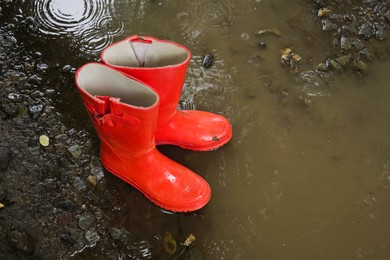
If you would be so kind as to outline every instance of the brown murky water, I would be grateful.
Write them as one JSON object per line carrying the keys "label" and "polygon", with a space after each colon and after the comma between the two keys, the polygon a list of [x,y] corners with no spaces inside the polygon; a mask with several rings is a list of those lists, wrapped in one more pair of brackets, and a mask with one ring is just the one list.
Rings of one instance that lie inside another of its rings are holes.
{"label": "brown murky water", "polygon": [[[191,253],[195,259],[264,259],[388,259],[390,255],[390,78],[389,74],[390,60],[378,61],[370,65],[368,76],[361,81],[355,74],[340,74],[335,77],[333,84],[307,90],[294,73],[280,64],[280,49],[293,46],[294,50],[313,64],[317,64],[325,59],[329,49],[330,35],[321,31],[320,23],[306,1],[259,0],[141,1],[71,1],[78,9],[69,8],[68,3],[54,1],[35,1],[37,10],[46,9],[50,12],[39,11],[43,22],[39,30],[50,35],[70,35],[73,40],[70,46],[65,46],[64,51],[85,59],[97,59],[100,51],[109,44],[132,34],[149,35],[178,42],[188,47],[193,55],[183,93],[182,107],[210,111],[226,115],[233,124],[234,136],[230,143],[216,151],[201,153],[186,151],[173,147],[160,147],[161,151],[204,177],[212,187],[212,201],[197,214],[170,214],[159,209],[137,192],[114,177],[105,174],[112,192],[117,192],[123,203],[105,211],[115,228],[128,230],[133,238],[133,244],[124,246],[123,252],[132,247],[145,248],[141,256],[150,257],[149,245],[164,255],[164,233],[169,232],[178,243],[178,252],[183,248],[179,243],[191,233],[196,236]],[[214,66],[208,70],[201,68],[202,55],[209,53],[215,57]],[[259,30],[276,28],[281,35],[255,36]],[[84,9],[91,13],[91,18],[85,20],[79,11]],[[71,118],[80,112],[73,110],[64,116]],[[73,18],[73,22],[60,23],[61,14],[65,20]],[[263,49],[256,45],[264,41],[267,47]],[[77,96],[76,90],[69,90],[72,98]],[[310,104],[303,104],[306,97]],[[311,65],[307,62],[301,66]]]}

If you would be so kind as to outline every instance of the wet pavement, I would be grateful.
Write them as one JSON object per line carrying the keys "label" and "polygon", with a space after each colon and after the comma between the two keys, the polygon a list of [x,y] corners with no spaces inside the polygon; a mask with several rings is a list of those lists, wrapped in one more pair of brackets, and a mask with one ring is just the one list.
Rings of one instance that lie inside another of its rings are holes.
{"label": "wet pavement", "polygon": [[[314,249],[331,250],[325,245],[338,236],[336,228],[344,229],[341,238],[355,236],[354,228],[336,223],[359,225],[372,220],[374,231],[386,230],[390,211],[388,207],[390,154],[387,145],[389,127],[384,123],[373,130],[363,124],[375,125],[373,118],[385,122],[389,112],[386,107],[386,96],[368,92],[378,100],[378,110],[352,111],[348,118],[338,106],[346,101],[334,96],[344,80],[360,86],[386,73],[381,68],[388,65],[389,46],[390,1],[291,1],[292,13],[285,9],[280,1],[230,1],[213,5],[188,3],[189,8],[174,13],[184,27],[180,35],[168,34],[174,39],[185,38],[193,53],[181,104],[181,108],[206,110],[225,114],[233,122],[235,137],[227,147],[207,154],[189,152],[173,147],[159,147],[162,152],[202,174],[212,187],[214,203],[195,213],[177,214],[161,210],[146,199],[136,190],[114,177],[100,166],[98,141],[74,85],[74,72],[81,65],[98,57],[100,51],[114,41],[134,32],[127,23],[113,19],[126,17],[117,10],[129,6],[140,14],[147,9],[143,1],[100,1],[92,8],[91,1],[85,1],[89,11],[85,16],[74,16],[78,23],[62,23],[49,16],[59,14],[50,6],[56,1],[0,1],[0,259],[211,259],[220,258],[249,259],[262,255],[268,259],[282,259],[295,251],[293,259],[327,259],[326,252],[304,251],[308,240]],[[368,224],[360,228],[368,230],[351,246],[329,252],[328,256],[385,259],[390,256],[388,232],[372,234]],[[232,6],[239,3],[243,13],[253,14],[262,2],[270,12],[287,14],[277,31],[272,23],[258,25],[250,31],[235,27],[240,17]],[[363,148],[340,136],[352,116],[351,126],[363,121],[360,127],[378,138]],[[345,172],[346,180],[330,174],[318,182],[308,174],[286,177],[285,172],[318,172],[318,166],[313,163],[303,167],[305,161],[322,162],[321,151],[328,149],[332,167],[322,169],[324,173]],[[350,151],[338,146],[325,148],[313,138],[301,139],[294,129],[308,127],[317,130],[311,123],[321,125],[321,137],[350,145]],[[361,186],[365,193],[352,200],[357,212],[345,222],[341,219],[350,204],[349,195]],[[308,200],[304,192],[313,190],[294,183],[300,180],[324,188],[319,190],[318,203]],[[380,178],[371,179],[349,174],[372,166],[380,169]],[[276,126],[259,134],[253,133],[255,126],[265,127],[274,118]],[[242,74],[243,88],[230,88],[236,74]],[[221,39],[214,39],[215,48],[206,44],[202,34],[214,38],[217,31]],[[353,157],[351,165],[342,163],[351,159],[346,155],[360,148],[362,156]],[[350,96],[364,104],[365,93],[357,91]],[[197,238],[190,247],[183,244],[191,233]],[[236,29],[239,46],[227,40]],[[164,4],[153,1],[151,11],[165,8]],[[239,62],[251,65],[249,71],[240,70]],[[162,23],[161,38],[170,26]],[[296,209],[288,202],[302,200]],[[303,146],[312,157],[300,153]],[[329,205],[328,199],[337,197],[335,204]],[[363,245],[365,234],[371,242]],[[213,12],[214,8],[222,11],[223,16]],[[228,49],[231,58],[222,58]],[[266,104],[275,109],[270,112],[265,109]],[[41,16],[34,16],[32,10],[38,10]],[[317,98],[333,96],[332,101]],[[343,187],[351,193],[343,193],[338,187]],[[157,27],[149,30],[160,35]],[[301,223],[310,222],[313,227],[307,227]],[[337,130],[336,138],[328,133]],[[270,114],[268,119],[258,110]],[[96,22],[103,29],[96,31]],[[190,11],[196,14],[196,19],[189,15]],[[134,33],[144,33],[145,27]],[[302,115],[308,121],[298,121]],[[277,219],[286,211],[286,217]],[[295,148],[285,149],[293,143]],[[268,149],[257,151],[260,146]],[[110,8],[99,8],[106,4]],[[67,10],[65,5],[58,9]]]}

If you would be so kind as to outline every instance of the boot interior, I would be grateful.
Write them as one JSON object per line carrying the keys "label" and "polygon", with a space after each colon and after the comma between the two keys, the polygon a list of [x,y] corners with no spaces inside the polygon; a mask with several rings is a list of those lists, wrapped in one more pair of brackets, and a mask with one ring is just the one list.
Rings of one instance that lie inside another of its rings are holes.
{"label": "boot interior", "polygon": [[170,43],[156,41],[146,42],[140,42],[122,41],[106,49],[103,54],[103,58],[109,65],[132,67],[160,67],[180,64],[186,61],[190,54],[185,49]]}
{"label": "boot interior", "polygon": [[84,66],[79,72],[77,78],[77,85],[93,96],[108,96],[120,98],[121,102],[134,106],[143,107],[148,107],[152,106],[157,102],[158,98],[157,94],[152,89],[145,85],[123,75],[123,74],[103,65],[96,63],[92,63]]}

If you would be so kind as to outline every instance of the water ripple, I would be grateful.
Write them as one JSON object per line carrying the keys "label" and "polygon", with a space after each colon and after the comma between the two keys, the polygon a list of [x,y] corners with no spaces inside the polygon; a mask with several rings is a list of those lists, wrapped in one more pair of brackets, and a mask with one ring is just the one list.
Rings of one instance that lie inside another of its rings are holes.
{"label": "water ripple", "polygon": [[202,0],[200,1],[192,1],[189,8],[188,12],[181,12],[177,15],[181,22],[183,27],[183,36],[188,37],[192,37],[196,38],[198,36],[204,31],[215,31],[222,34],[226,36],[230,27],[235,21],[237,15],[235,11],[235,6],[232,0],[216,0],[214,1]]}
{"label": "water ripple", "polygon": [[100,51],[107,46],[112,43],[114,37],[121,34],[124,29],[123,22],[114,18],[112,8],[114,0],[38,0],[30,2],[30,8],[39,27],[40,33],[51,36],[69,35],[75,38],[75,41],[82,51],[89,52],[96,52]]}

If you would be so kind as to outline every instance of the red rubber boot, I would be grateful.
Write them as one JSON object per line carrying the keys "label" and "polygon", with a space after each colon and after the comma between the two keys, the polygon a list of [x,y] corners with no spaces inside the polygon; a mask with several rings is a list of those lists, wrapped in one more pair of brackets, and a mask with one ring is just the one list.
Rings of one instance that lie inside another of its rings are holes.
{"label": "red rubber boot", "polygon": [[153,89],[146,85],[105,65],[97,63],[89,63],[80,68],[76,74],[76,84],[81,94],[82,99],[100,139],[100,153],[102,165],[110,172],[133,186],[143,193],[146,197],[159,206],[168,210],[180,212],[194,211],[201,208],[210,200],[211,192],[208,183],[202,178],[190,170],[162,155],[155,147],[154,135],[158,112],[159,98]]}
{"label": "red rubber boot", "polygon": [[140,37],[135,35],[129,37],[106,48],[102,53],[101,58],[104,63],[144,82],[152,87],[157,92],[160,97],[160,105],[155,137],[157,144],[166,144],[177,145],[183,148],[199,151],[213,150],[227,143],[232,138],[232,128],[229,122],[225,117],[215,114],[207,112],[192,110],[177,110],[177,108],[184,82],[186,72],[191,55],[188,49],[176,43],[157,39],[152,37]]}

